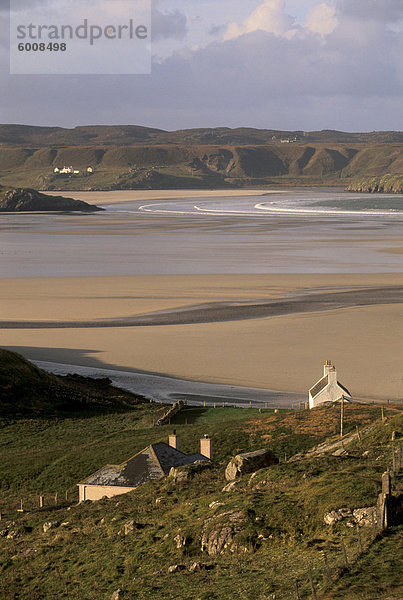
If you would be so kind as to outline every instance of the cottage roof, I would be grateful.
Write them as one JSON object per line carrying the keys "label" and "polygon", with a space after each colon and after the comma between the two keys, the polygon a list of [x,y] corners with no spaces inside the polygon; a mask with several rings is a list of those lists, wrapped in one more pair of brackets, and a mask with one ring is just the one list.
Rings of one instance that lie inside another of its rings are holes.
{"label": "cottage roof", "polygon": [[344,386],[338,381],[337,382],[338,386],[350,397],[352,397],[352,396],[348,389]]}
{"label": "cottage roof", "polygon": [[322,391],[328,384],[328,375],[326,375],[320,379],[309,391],[310,392],[312,397],[314,397]]}
{"label": "cottage roof", "polygon": [[209,459],[200,454],[187,455],[173,448],[165,443],[161,442],[149,446],[138,453],[131,458],[120,465],[107,465],[79,483],[87,485],[98,485],[128,487],[136,487],[151,479],[159,479],[169,473],[170,468],[191,464],[200,460],[205,461]]}

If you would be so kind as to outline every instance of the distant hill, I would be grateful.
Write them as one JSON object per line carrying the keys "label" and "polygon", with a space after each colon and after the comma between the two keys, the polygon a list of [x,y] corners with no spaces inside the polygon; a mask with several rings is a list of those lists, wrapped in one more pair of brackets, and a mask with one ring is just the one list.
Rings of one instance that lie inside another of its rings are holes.
{"label": "distant hill", "polygon": [[307,132],[299,130],[295,131],[286,131],[271,129],[261,129],[242,127],[232,129],[227,127],[184,129],[171,132],[159,129],[133,125],[107,126],[79,126],[72,129],[57,127],[42,127],[13,124],[1,124],[0,129],[0,146],[15,146],[38,147],[48,146],[57,147],[66,146],[143,145],[178,144],[213,145],[219,144],[254,145],[281,142],[281,140],[291,140],[302,141],[306,143],[316,142],[331,143],[395,143],[403,142],[403,132],[393,131],[378,131],[363,133],[355,133],[327,130]]}
{"label": "distant hill", "polygon": [[13,417],[50,416],[66,412],[77,411],[84,408],[117,407],[133,405],[144,399],[124,391],[110,387],[110,380],[92,380],[77,376],[59,377],[48,373],[38,368],[20,355],[0,348],[0,417]]}
{"label": "distant hill", "polygon": [[53,196],[43,194],[33,189],[22,189],[20,188],[6,191],[0,201],[0,212],[22,212],[43,211],[62,212],[69,211],[91,212],[105,210],[85,202],[61,196]]}
{"label": "distant hill", "polygon": [[[105,190],[238,188],[270,185],[303,186],[320,185],[345,187],[353,182],[366,178],[390,176],[403,176],[403,132],[346,133],[328,130],[317,132],[264,130],[249,128],[188,129],[171,132],[139,126],[99,126],[77,127],[73,129],[34,127],[19,125],[0,125],[0,184],[11,187],[34,188],[42,190],[91,191]],[[392,185],[392,191],[398,190],[399,186]]]}

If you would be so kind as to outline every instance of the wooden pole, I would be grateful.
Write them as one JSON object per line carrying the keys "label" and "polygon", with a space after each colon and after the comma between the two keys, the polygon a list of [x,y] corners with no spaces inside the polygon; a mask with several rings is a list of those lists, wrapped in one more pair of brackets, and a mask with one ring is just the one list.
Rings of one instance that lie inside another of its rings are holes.
{"label": "wooden pole", "polygon": [[295,588],[296,596],[296,600],[301,600],[300,594],[299,592],[299,588],[298,583],[295,579]]}
{"label": "wooden pole", "polygon": [[341,401],[340,423],[340,440],[343,436],[344,422],[344,396],[342,396]]}

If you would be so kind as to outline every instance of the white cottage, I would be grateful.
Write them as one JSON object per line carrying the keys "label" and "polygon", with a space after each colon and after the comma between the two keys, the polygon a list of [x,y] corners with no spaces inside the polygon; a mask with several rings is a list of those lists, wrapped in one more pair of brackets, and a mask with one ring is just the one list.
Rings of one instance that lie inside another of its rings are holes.
{"label": "white cottage", "polygon": [[341,401],[342,397],[345,401],[352,402],[352,397],[350,393],[337,379],[337,371],[331,360],[327,360],[324,366],[324,375],[309,391],[309,408],[311,409],[323,403],[331,403]]}

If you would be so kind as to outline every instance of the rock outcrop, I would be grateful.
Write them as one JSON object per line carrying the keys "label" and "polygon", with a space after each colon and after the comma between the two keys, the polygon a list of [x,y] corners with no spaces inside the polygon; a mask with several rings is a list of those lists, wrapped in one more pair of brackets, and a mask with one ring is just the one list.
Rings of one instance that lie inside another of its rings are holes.
{"label": "rock outcrop", "polygon": [[376,508],[375,506],[369,507],[357,509],[342,508],[325,513],[324,518],[325,525],[333,525],[338,522],[348,519],[347,524],[351,526],[358,524],[360,526],[370,526],[377,523],[377,513]]}
{"label": "rock outcrop", "polygon": [[69,212],[73,211],[88,212],[92,212],[104,210],[98,207],[79,200],[60,196],[52,196],[43,194],[33,189],[18,188],[6,191],[3,197],[0,201],[0,212],[21,212],[44,211]]}
{"label": "rock outcrop", "polygon": [[210,461],[205,460],[205,461],[200,460],[191,464],[178,467],[171,467],[169,474],[169,477],[173,479],[175,483],[182,483],[187,481],[193,478],[197,474],[207,469],[211,469],[213,465]]}
{"label": "rock outcrop", "polygon": [[220,513],[206,520],[203,525],[201,541],[201,548],[202,552],[206,552],[211,556],[223,553],[227,549],[233,552],[246,552],[247,548],[237,540],[237,536],[246,528],[247,522],[247,515],[241,510],[233,510]]}
{"label": "rock outcrop", "polygon": [[165,411],[163,415],[159,418],[155,424],[156,426],[160,426],[165,425],[169,423],[171,418],[172,418],[177,414],[184,408],[184,402],[180,400],[178,400],[170,407]]}
{"label": "rock outcrop", "polygon": [[225,471],[225,477],[227,481],[232,481],[245,474],[254,472],[266,467],[276,464],[278,464],[279,460],[269,449],[262,449],[256,451],[237,455],[233,458],[231,460],[228,464]]}

